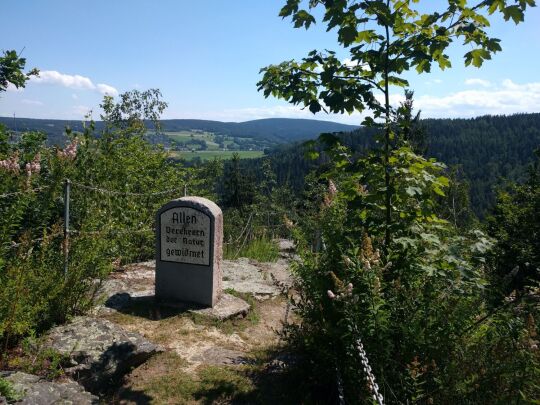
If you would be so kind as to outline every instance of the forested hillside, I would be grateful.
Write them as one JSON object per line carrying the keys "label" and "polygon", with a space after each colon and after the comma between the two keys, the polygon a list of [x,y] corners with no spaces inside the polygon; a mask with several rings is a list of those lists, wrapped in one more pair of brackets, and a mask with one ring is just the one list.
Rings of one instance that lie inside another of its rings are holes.
{"label": "forested hillside", "polygon": [[[459,48],[465,67],[480,67],[508,45],[491,34],[504,21],[520,24],[535,0],[349,0],[283,0],[279,16],[291,20],[295,28],[321,27],[335,37],[337,50],[319,36],[306,36],[298,46],[274,26],[266,46],[257,36],[264,20],[256,4],[235,6],[237,2],[192,2],[173,11],[176,2],[154,2],[144,14],[109,8],[97,11],[107,17],[98,37],[78,37],[78,26],[66,27],[73,14],[60,15],[60,24],[53,24],[47,7],[18,9],[2,21],[21,20],[3,31],[19,35],[28,23],[39,32],[38,66],[96,66],[91,78],[54,71],[26,70],[26,59],[14,50],[0,52],[0,105],[3,111],[28,111],[28,116],[43,116],[43,111],[87,111],[60,99],[92,106],[83,93],[103,94],[101,123],[0,118],[0,404],[33,403],[248,404],[540,404],[540,106],[534,100],[536,73],[520,72],[519,66],[535,66],[518,53],[510,54],[511,69],[499,64],[492,76],[485,70],[475,80],[464,70],[440,82],[441,116],[469,116],[474,111],[528,111],[532,114],[422,120],[414,104],[415,89],[427,95],[417,81],[420,74],[456,68]],[[301,110],[363,117],[362,128],[315,120],[270,119],[235,123],[194,120],[160,120],[168,105],[158,88],[120,92],[104,82],[110,64],[118,86],[159,80],[167,95],[184,98],[172,110],[202,102],[204,115],[245,107],[252,94],[234,101],[250,71],[239,69],[255,58],[260,77],[256,88],[266,98],[280,99]],[[188,31],[165,31],[171,24],[159,24],[159,39],[132,22],[160,13],[193,22]],[[65,31],[78,45],[93,40],[100,53],[72,55],[76,48],[64,45]],[[140,55],[183,56],[167,64],[140,63]],[[27,98],[4,107],[2,93],[19,89]],[[186,42],[205,51],[211,60],[185,49],[169,46]],[[135,44],[137,60],[125,58],[121,48]],[[104,53],[114,38],[122,44],[112,55]],[[298,50],[325,46],[298,59]],[[241,34],[214,47],[231,30]],[[28,34],[13,43],[17,47],[34,39]],[[194,86],[196,98],[183,91],[189,82]],[[398,86],[405,96],[392,104]],[[466,99],[459,110],[452,108],[456,99]],[[257,26],[239,26],[238,17]],[[45,35],[52,25],[61,35]],[[168,80],[162,66],[175,70]],[[248,31],[254,46],[242,42]],[[200,3],[208,3],[196,13],[189,12]],[[494,81],[509,76],[501,88]],[[287,44],[285,55],[276,44]],[[463,88],[467,97],[454,97]]]}
{"label": "forested hillside", "polygon": [[[268,141],[275,144],[315,138],[322,132],[353,131],[357,126],[349,125],[328,121],[301,119],[276,118],[274,119],[264,119],[242,122],[227,122],[192,119],[182,119],[160,120],[160,128],[162,132],[188,131],[193,130],[204,131],[226,136],[244,138],[253,138]],[[64,145],[67,139],[64,132],[65,127],[70,127],[73,131],[83,132],[83,125],[80,120],[35,119],[23,118],[0,117],[0,124],[6,125],[10,130],[19,132],[30,131],[41,131],[47,134],[48,143],[52,145]],[[103,127],[103,121],[95,121],[96,131],[101,131]],[[147,126],[152,127],[152,122],[144,122]]]}
{"label": "forested hillside", "polygon": [[[528,166],[533,160],[533,151],[540,146],[540,113],[534,114],[519,114],[508,116],[486,116],[470,119],[422,119],[421,124],[426,134],[427,156],[435,158],[450,167],[459,166],[470,185],[472,207],[475,213],[482,217],[493,204],[495,196],[494,187],[503,185],[506,180],[519,181],[523,180]],[[314,162],[304,158],[304,148],[298,143],[293,145],[284,145],[275,148],[268,154],[280,184],[288,184],[296,190],[302,189],[304,177],[309,171],[325,162],[324,155]],[[363,128],[351,133],[340,134],[343,143],[358,151],[374,146],[373,129]],[[247,161],[242,163],[251,170],[255,170],[260,164],[256,161]]]}

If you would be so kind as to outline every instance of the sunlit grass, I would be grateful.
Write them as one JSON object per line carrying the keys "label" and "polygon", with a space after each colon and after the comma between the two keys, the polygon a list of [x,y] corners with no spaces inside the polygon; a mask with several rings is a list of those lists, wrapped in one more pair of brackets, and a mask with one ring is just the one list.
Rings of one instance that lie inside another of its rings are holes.
{"label": "sunlit grass", "polygon": [[245,243],[246,244],[238,246],[235,244],[226,244],[224,247],[224,259],[234,260],[240,257],[244,257],[256,260],[260,262],[275,262],[279,257],[279,250],[277,244],[272,240],[266,237],[257,238]]}

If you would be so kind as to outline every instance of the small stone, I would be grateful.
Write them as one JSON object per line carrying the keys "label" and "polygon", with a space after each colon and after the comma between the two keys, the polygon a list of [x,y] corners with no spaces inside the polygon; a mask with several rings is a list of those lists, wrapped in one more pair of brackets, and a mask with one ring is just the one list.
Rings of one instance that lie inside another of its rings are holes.
{"label": "small stone", "polygon": [[190,312],[192,313],[201,315],[220,320],[225,320],[238,317],[245,317],[250,309],[250,304],[238,297],[236,297],[230,294],[223,294],[213,308],[195,309],[191,309]]}
{"label": "small stone", "polygon": [[291,253],[295,251],[295,245],[293,241],[286,239],[278,239],[277,241],[279,250],[280,252],[284,252]]}
{"label": "small stone", "polygon": [[245,357],[245,353],[240,351],[227,349],[220,347],[211,347],[199,355],[194,357],[193,357],[192,361],[199,362],[203,364],[214,365],[237,365],[248,364],[250,360]]}

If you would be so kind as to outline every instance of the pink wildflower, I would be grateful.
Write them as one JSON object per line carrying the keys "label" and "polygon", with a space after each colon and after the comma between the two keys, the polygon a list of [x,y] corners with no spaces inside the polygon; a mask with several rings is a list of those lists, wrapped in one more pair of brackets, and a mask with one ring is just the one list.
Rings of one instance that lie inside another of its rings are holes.
{"label": "pink wildflower", "polygon": [[3,169],[14,174],[18,174],[20,172],[19,159],[18,151],[17,150],[12,156],[7,159],[3,160],[0,160],[0,169]]}
{"label": "pink wildflower", "polygon": [[347,286],[347,293],[350,294],[352,293],[353,289],[353,284],[351,283],[350,282]]}
{"label": "pink wildflower", "polygon": [[330,290],[328,290],[327,293],[328,297],[332,300],[336,298],[335,294]]}
{"label": "pink wildflower", "polygon": [[337,193],[337,189],[335,185],[332,180],[329,180],[329,184],[328,187],[327,192],[324,196],[323,201],[323,207],[329,207],[332,203]]}
{"label": "pink wildflower", "polygon": [[28,177],[29,177],[33,174],[39,174],[41,167],[40,162],[41,158],[40,153],[37,153],[34,158],[31,162],[26,163],[25,168]]}
{"label": "pink wildflower", "polygon": [[329,195],[332,197],[334,197],[337,193],[337,189],[335,183],[331,180],[329,180],[328,191]]}
{"label": "pink wildflower", "polygon": [[58,151],[58,156],[61,158],[68,160],[74,160],[76,156],[77,152],[78,140],[76,137],[65,149],[61,150]]}

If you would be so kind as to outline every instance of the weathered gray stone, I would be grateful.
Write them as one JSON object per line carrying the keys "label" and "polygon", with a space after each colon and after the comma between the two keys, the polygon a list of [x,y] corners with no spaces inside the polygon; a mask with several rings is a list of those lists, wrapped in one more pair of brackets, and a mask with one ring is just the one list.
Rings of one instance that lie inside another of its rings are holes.
{"label": "weathered gray stone", "polygon": [[245,357],[246,355],[243,351],[232,350],[228,349],[219,347],[211,347],[199,355],[192,358],[193,361],[200,362],[204,364],[215,365],[236,365],[247,364],[251,361]]}
{"label": "weathered gray stone", "polygon": [[296,248],[296,247],[293,241],[288,239],[276,239],[275,242],[277,243],[280,254],[285,255],[289,255],[295,252]]}
{"label": "weathered gray stone", "polygon": [[163,349],[147,340],[140,334],[126,331],[119,326],[106,320],[87,317],[77,317],[70,323],[52,329],[47,335],[45,341],[45,347],[49,347],[69,357],[73,366],[65,370],[67,374],[75,379],[91,392],[99,392],[128,372],[134,367],[138,366]]}
{"label": "weathered gray stone", "polygon": [[[281,291],[280,285],[290,286],[292,284],[288,260],[280,259],[274,263],[262,263],[244,258],[233,260],[223,260],[223,284],[224,288],[253,295],[257,300],[262,301],[279,295]],[[99,301],[104,303],[96,308],[96,314],[104,314],[127,308],[135,302],[141,303],[144,298],[148,299],[149,304],[153,306],[155,261],[131,264],[124,267],[122,271],[116,272],[108,279],[104,281],[98,293]],[[188,309],[189,305],[181,306]]]}
{"label": "weathered gray stone", "polygon": [[156,216],[156,265],[155,292],[156,300],[162,302],[188,302],[213,307],[220,298],[222,291],[222,275],[221,271],[223,231],[223,215],[221,209],[213,202],[203,197],[184,197],[169,202],[159,209]]}
{"label": "weathered gray stone", "polygon": [[[15,390],[20,393],[22,398],[16,404],[33,405],[66,405],[71,404],[75,405],[99,404],[98,397],[97,397],[84,390],[84,388],[74,381],[69,380],[58,382],[53,382],[47,381],[37,376],[20,372],[6,373],[5,379],[10,382]],[[1,397],[0,398],[0,404],[2,404]]]}
{"label": "weathered gray stone", "polygon": [[279,270],[287,271],[287,264],[261,263],[244,258],[240,258],[236,260],[225,260],[223,264],[224,270],[224,289],[232,289],[239,292],[252,294],[257,300],[262,301],[279,295],[281,291],[272,278],[273,271],[277,274]]}
{"label": "weathered gray stone", "polygon": [[223,294],[222,296],[213,308],[195,309],[190,310],[190,312],[201,315],[220,320],[224,320],[239,317],[245,317],[250,309],[250,304],[238,297],[228,294]]}

